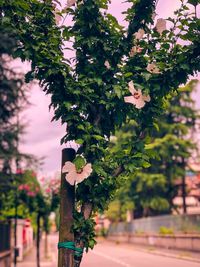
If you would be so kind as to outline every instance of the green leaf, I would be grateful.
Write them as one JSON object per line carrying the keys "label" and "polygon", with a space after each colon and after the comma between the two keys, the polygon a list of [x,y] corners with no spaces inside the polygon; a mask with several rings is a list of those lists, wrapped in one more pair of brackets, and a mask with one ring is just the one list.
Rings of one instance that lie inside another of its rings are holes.
{"label": "green leaf", "polygon": [[119,99],[120,98],[121,98],[122,95],[121,88],[119,85],[115,85],[114,88],[114,90],[115,92]]}
{"label": "green leaf", "polygon": [[77,138],[76,143],[82,145],[84,142],[84,140],[82,139],[78,139]]}
{"label": "green leaf", "polygon": [[77,170],[81,170],[85,165],[86,163],[85,159],[81,156],[77,156],[73,162],[75,165]]}
{"label": "green leaf", "polygon": [[199,3],[200,5],[200,0],[188,0],[188,3],[192,5],[197,6]]}

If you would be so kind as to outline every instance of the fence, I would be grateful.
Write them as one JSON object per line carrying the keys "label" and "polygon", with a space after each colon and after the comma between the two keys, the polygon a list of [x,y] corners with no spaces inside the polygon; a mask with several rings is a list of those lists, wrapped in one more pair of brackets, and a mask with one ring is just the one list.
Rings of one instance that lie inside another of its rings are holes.
{"label": "fence", "polygon": [[0,267],[10,267],[11,261],[11,228],[11,224],[9,223],[0,222]]}
{"label": "fence", "polygon": [[128,223],[122,223],[112,224],[109,229],[109,234],[128,233],[159,233],[162,226],[163,227],[170,229],[175,233],[199,233],[200,235],[200,214],[198,215],[169,215],[145,218],[133,220],[132,222]]}

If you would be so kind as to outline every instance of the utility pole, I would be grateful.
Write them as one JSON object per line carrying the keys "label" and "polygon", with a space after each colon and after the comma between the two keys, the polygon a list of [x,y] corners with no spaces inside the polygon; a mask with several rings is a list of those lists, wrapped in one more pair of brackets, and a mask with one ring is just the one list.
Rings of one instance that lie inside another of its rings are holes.
{"label": "utility pole", "polygon": [[[66,161],[73,161],[74,158],[76,153],[74,149],[70,148],[67,148],[62,150],[62,156],[61,177],[61,182],[60,203],[60,217],[59,238],[59,243],[68,242],[74,242],[74,235],[71,230],[73,223],[73,214],[75,202],[75,186],[72,186],[68,183],[67,182],[65,178],[66,174],[62,174],[62,169]],[[61,247],[59,250],[58,265],[58,267],[74,267],[74,251],[70,249]]]}
{"label": "utility pole", "polygon": [[[17,233],[18,215],[18,190],[16,186],[15,190],[15,209],[14,226],[14,267],[18,266],[17,265],[17,258],[19,255],[19,248],[17,246]],[[16,147],[17,152],[18,154],[19,140],[19,112],[17,112],[17,120],[16,124],[17,130]],[[16,176],[19,175],[21,174],[21,169],[19,167],[19,158],[17,154],[16,161]],[[16,185],[16,177],[15,178],[14,184]]]}
{"label": "utility pole", "polygon": [[182,181],[182,192],[183,208],[183,214],[187,214],[187,206],[186,199],[187,195],[186,186],[186,173],[185,171],[186,167],[186,163],[183,157],[182,159],[182,166],[183,170]]}
{"label": "utility pole", "polygon": [[18,212],[18,203],[17,188],[15,188],[15,210],[14,225],[14,267],[18,266],[17,265],[18,250],[17,245],[17,228]]}

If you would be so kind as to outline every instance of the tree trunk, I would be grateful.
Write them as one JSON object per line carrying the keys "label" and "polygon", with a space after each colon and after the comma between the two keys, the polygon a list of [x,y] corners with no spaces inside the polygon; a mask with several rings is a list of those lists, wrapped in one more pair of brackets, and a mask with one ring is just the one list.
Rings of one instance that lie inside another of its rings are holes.
{"label": "tree trunk", "polygon": [[36,242],[36,257],[37,267],[40,267],[40,217],[41,219],[40,213],[38,213],[37,218],[37,227]]}
{"label": "tree trunk", "polygon": [[18,247],[17,249],[17,231],[18,215],[18,205],[17,192],[15,192],[15,211],[14,226],[14,267],[18,266],[17,265]]}
{"label": "tree trunk", "polygon": [[[59,238],[59,242],[64,242],[73,241],[74,243],[74,235],[71,231],[71,228],[73,224],[73,214],[75,202],[75,186],[71,186],[68,182],[67,184],[65,177],[67,175],[62,173],[61,177],[60,208],[60,217]],[[74,252],[71,250],[64,248],[60,248],[59,251],[58,263],[58,267],[74,267]],[[63,167],[66,161],[72,161],[75,157],[75,150],[70,148],[66,148],[68,149],[63,149],[62,154],[62,167]]]}
{"label": "tree trunk", "polygon": [[185,175],[183,175],[182,178],[182,193],[183,207],[183,214],[187,214],[187,210],[186,197],[187,197],[186,190],[186,182]]}
{"label": "tree trunk", "polygon": [[[89,219],[92,213],[93,207],[92,203],[88,203],[90,202],[86,203],[83,203],[81,209],[81,211],[83,215],[85,220]],[[78,234],[79,235],[75,236],[76,246],[78,248],[84,249],[84,243],[81,241],[79,241],[81,236]],[[80,267],[83,256],[75,256],[74,261],[74,267]]]}
{"label": "tree trunk", "polygon": [[181,162],[183,170],[184,171],[182,177],[182,192],[183,208],[183,214],[187,214],[187,208],[186,199],[187,195],[186,188],[186,176],[185,178],[186,174],[185,175],[186,164],[184,158],[182,158],[182,164]]}

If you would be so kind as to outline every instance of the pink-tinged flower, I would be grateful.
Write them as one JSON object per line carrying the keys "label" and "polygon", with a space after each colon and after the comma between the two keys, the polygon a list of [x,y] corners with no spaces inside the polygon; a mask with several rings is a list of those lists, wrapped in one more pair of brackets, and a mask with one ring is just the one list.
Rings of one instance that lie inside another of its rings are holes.
{"label": "pink-tinged flower", "polygon": [[132,57],[136,55],[137,53],[141,53],[143,49],[139,46],[136,46],[132,47],[129,53],[129,56]]}
{"label": "pink-tinged flower", "polygon": [[158,31],[161,35],[163,32],[164,31],[167,29],[166,24],[166,20],[161,18],[159,19],[158,19],[155,28],[156,26],[157,33]]}
{"label": "pink-tinged flower", "polygon": [[44,191],[48,194],[51,193],[51,189],[49,188],[48,188]]}
{"label": "pink-tinged flower", "polygon": [[111,69],[111,66],[108,60],[106,60],[104,64],[104,65],[107,69]]}
{"label": "pink-tinged flower", "polygon": [[55,20],[57,25],[60,24],[60,23],[62,19],[62,16],[58,13],[60,12],[59,9],[55,8],[54,13],[53,11],[55,18]]}
{"label": "pink-tinged flower", "polygon": [[59,192],[59,189],[57,188],[55,189],[53,189],[53,193],[56,194],[60,193]]}
{"label": "pink-tinged flower", "polygon": [[134,87],[133,81],[129,82],[129,90],[132,95],[127,97],[124,97],[124,101],[127,103],[131,103],[132,104],[138,109],[140,109],[144,107],[146,103],[144,102],[149,102],[151,99],[149,95],[146,96],[142,94],[141,90],[136,90]]}
{"label": "pink-tinged flower", "polygon": [[73,6],[74,4],[75,6],[76,0],[68,0],[67,2],[67,6],[65,7],[69,8]]}
{"label": "pink-tinged flower", "polygon": [[24,190],[24,185],[20,185],[18,188],[19,192],[20,191]]}
{"label": "pink-tinged flower", "polygon": [[16,174],[22,174],[23,172],[21,168],[19,168],[16,170]]}
{"label": "pink-tinged flower", "polygon": [[155,63],[151,63],[149,64],[148,64],[146,69],[147,69],[148,72],[156,74],[159,74],[160,72],[159,68],[157,67]]}
{"label": "pink-tinged flower", "polygon": [[40,190],[40,188],[38,187],[37,188],[36,186],[35,191],[37,194]]}
{"label": "pink-tinged flower", "polygon": [[27,195],[31,197],[35,197],[36,195],[36,193],[31,191],[27,192]]}
{"label": "pink-tinged flower", "polygon": [[45,178],[43,176],[41,179],[40,177],[40,182],[42,182],[42,184],[45,180]]}
{"label": "pink-tinged flower", "polygon": [[29,191],[30,190],[30,186],[26,184],[24,184],[24,189],[25,191]]}
{"label": "pink-tinged flower", "polygon": [[62,173],[67,173],[66,176],[66,180],[69,184],[74,185],[76,183],[80,183],[90,176],[90,175],[92,172],[92,167],[90,163],[85,165],[80,171],[77,171],[75,164],[69,161],[67,161],[63,167],[62,169]]}
{"label": "pink-tinged flower", "polygon": [[31,175],[35,177],[37,176],[37,173],[33,171],[32,171]]}
{"label": "pink-tinged flower", "polygon": [[144,29],[140,28],[142,29],[137,30],[139,31],[134,34],[135,38],[136,39],[138,40],[142,39],[145,33]]}

